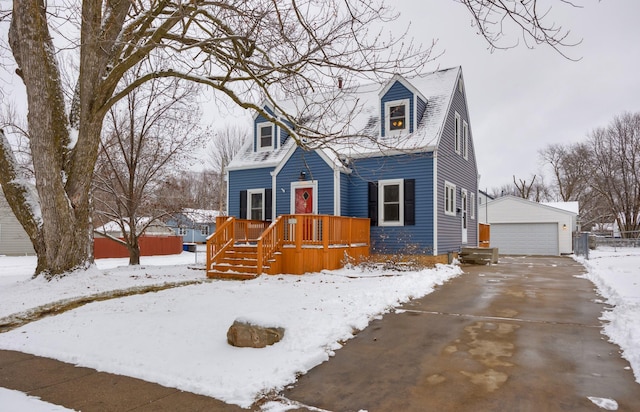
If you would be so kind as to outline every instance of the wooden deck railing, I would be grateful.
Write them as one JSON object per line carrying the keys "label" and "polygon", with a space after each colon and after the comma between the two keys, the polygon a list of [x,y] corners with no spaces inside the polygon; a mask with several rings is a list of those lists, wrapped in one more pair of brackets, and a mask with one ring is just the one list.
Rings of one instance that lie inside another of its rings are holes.
{"label": "wooden deck railing", "polygon": [[283,246],[292,247],[299,251],[305,248],[321,249],[326,251],[330,248],[342,247],[369,246],[369,219],[324,215],[303,214],[305,215],[281,215],[273,223],[261,221],[230,218],[219,219],[216,231],[207,241],[207,266],[208,270],[221,259],[227,249],[232,245],[238,243],[255,244],[257,248],[257,273],[262,274],[266,264]]}
{"label": "wooden deck railing", "polygon": [[284,235],[283,237],[284,228],[282,216],[280,216],[260,235],[257,241],[257,270],[258,274],[262,273],[265,262],[268,262],[282,246]]}
{"label": "wooden deck railing", "polygon": [[351,246],[352,245],[369,244],[369,219],[324,215],[310,215],[282,215],[284,223],[284,244],[298,247],[309,246],[320,246],[327,247],[339,245]]}
{"label": "wooden deck railing", "polygon": [[216,231],[208,238],[206,243],[207,255],[207,270],[211,270],[214,263],[218,263],[223,258],[225,251],[229,249],[234,243],[235,235],[234,236],[235,222],[235,217],[225,217],[217,219]]}

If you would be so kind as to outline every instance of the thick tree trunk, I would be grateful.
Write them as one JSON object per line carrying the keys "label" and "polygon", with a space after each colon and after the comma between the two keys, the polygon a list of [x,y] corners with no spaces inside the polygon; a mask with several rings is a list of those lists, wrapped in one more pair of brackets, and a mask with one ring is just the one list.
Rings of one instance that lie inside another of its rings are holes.
{"label": "thick tree trunk", "polygon": [[[36,275],[44,273],[50,276],[59,275],[74,269],[87,267],[92,261],[92,233],[88,192],[70,198],[65,188],[70,139],[60,74],[47,24],[44,4],[42,0],[15,1],[9,35],[9,41],[27,91],[29,136],[41,217],[38,230],[28,232],[38,256]],[[38,212],[28,203],[14,197],[8,201],[17,215],[34,215]]]}

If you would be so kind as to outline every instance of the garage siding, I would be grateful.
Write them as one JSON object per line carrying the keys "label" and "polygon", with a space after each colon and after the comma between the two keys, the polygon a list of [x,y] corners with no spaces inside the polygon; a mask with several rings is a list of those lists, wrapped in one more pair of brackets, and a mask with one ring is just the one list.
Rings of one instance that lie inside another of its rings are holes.
{"label": "garage siding", "polygon": [[491,225],[491,246],[499,248],[499,254],[528,255],[559,255],[558,234],[558,223],[495,223]]}

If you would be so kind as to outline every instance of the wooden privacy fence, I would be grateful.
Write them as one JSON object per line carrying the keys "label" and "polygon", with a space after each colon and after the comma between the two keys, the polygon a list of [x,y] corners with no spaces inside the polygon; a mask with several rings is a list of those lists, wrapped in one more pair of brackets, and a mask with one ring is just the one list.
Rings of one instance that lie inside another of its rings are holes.
{"label": "wooden privacy fence", "polygon": [[[142,256],[167,255],[174,254],[180,254],[182,251],[182,243],[183,241],[181,236],[142,236],[138,238],[141,257]],[[103,258],[122,258],[129,257],[128,249],[125,246],[105,237],[94,237],[94,256],[96,259]]]}
{"label": "wooden privacy fence", "polygon": [[490,246],[490,225],[488,224],[480,223],[478,224],[479,230],[479,247],[484,248],[489,248]]}

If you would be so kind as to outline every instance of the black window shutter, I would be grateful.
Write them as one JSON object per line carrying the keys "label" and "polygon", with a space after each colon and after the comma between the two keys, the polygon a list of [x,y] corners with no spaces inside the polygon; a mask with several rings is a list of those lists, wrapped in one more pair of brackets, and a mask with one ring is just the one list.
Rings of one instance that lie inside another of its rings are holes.
{"label": "black window shutter", "polygon": [[415,225],[415,179],[404,179],[404,225]]}
{"label": "black window shutter", "polygon": [[242,190],[241,192],[240,190],[240,214],[239,218],[242,219],[247,219],[247,192],[246,190]]}
{"label": "black window shutter", "polygon": [[272,219],[272,189],[268,188],[266,189],[265,190],[265,197],[264,201],[265,207],[265,213],[264,220],[271,221]]}
{"label": "black window shutter", "polygon": [[377,182],[368,182],[368,216],[370,220],[372,226],[377,226],[378,212],[378,187]]}

